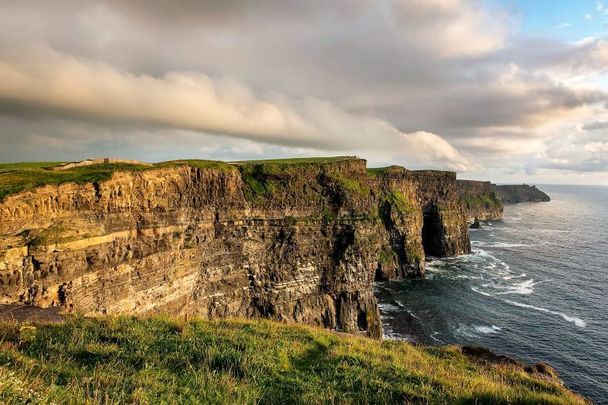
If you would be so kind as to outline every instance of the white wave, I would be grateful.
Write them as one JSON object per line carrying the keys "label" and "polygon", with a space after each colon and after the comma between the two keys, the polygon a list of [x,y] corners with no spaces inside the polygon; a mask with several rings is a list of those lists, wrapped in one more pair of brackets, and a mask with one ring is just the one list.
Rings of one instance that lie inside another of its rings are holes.
{"label": "white wave", "polygon": [[488,326],[484,325],[471,325],[459,324],[459,326],[455,329],[454,334],[467,337],[475,337],[481,334],[495,334],[501,331],[503,329],[495,325]]}
{"label": "white wave", "polygon": [[496,242],[491,244],[488,246],[499,248],[508,248],[525,247],[529,247],[534,246],[534,244],[516,243],[498,242]]}
{"label": "white wave", "polygon": [[485,334],[493,334],[497,333],[503,329],[495,325],[489,326],[477,325],[473,325],[473,329],[477,332]]}
{"label": "white wave", "polygon": [[516,278],[522,278],[526,277],[526,273],[523,273],[519,275],[507,275],[502,277],[504,281],[505,280],[510,280]]}
{"label": "white wave", "polygon": [[481,276],[476,276],[461,274],[459,274],[455,277],[459,279],[472,280],[482,280],[485,279]]}
{"label": "white wave", "polygon": [[393,313],[401,311],[400,307],[394,304],[390,303],[379,303],[378,306],[380,310],[381,314],[386,314]]}
{"label": "white wave", "polygon": [[473,241],[472,246],[492,247],[495,248],[510,248],[523,247],[527,247],[536,246],[533,244],[519,243],[497,242],[489,242],[477,241]]}
{"label": "white wave", "polygon": [[480,294],[485,296],[492,297],[492,295],[488,293],[481,291],[480,290],[476,288],[471,286],[470,289]]}
{"label": "white wave", "polygon": [[534,279],[529,279],[519,283],[515,283],[510,285],[499,284],[493,281],[482,285],[482,287],[487,288],[491,288],[504,291],[495,293],[495,295],[504,295],[511,294],[528,295],[534,293],[534,287],[539,284],[550,281],[551,280],[543,280],[535,282]]}
{"label": "white wave", "polygon": [[585,321],[580,318],[544,308],[540,307],[537,307],[530,305],[509,300],[501,300],[512,305],[524,308],[532,309],[541,312],[559,316],[565,320],[573,323],[577,326],[583,328],[587,325]]}

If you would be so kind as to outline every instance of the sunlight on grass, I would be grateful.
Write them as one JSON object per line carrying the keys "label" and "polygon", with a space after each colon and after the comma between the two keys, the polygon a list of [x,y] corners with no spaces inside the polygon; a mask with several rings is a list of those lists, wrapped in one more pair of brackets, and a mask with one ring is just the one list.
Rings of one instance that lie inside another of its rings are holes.
{"label": "sunlight on grass", "polygon": [[527,373],[519,366],[481,364],[465,356],[456,348],[419,348],[403,342],[381,341],[330,332],[321,329],[262,321],[224,320],[218,321],[180,321],[163,318],[138,319],[127,317],[109,317],[100,319],[70,318],[65,324],[39,325],[34,330],[15,324],[0,325],[0,401],[8,403],[35,402],[78,403],[94,402],[125,403],[473,403],[521,403],[572,404],[585,402],[547,376]]}

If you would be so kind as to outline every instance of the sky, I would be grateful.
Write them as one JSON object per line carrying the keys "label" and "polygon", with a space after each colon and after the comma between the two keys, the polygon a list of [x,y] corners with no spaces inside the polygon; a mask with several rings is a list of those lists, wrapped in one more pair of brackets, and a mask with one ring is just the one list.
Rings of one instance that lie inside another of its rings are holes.
{"label": "sky", "polygon": [[231,160],[308,156],[355,155],[368,159],[368,166],[401,165],[412,169],[429,168],[456,170],[461,178],[509,182],[585,184],[608,184],[608,1],[582,0],[338,0],[328,1],[256,0],[104,0],[0,0],[0,161],[64,161],[106,156],[153,161],[187,158]]}

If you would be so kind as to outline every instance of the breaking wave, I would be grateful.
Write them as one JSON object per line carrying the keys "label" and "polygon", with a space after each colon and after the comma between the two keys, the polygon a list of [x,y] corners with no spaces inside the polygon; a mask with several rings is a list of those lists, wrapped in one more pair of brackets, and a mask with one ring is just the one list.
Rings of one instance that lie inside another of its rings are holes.
{"label": "breaking wave", "polygon": [[565,320],[574,324],[579,327],[584,328],[588,325],[586,322],[580,318],[544,308],[517,302],[509,300],[501,300],[509,304],[520,307],[535,310],[541,312],[550,314],[562,317]]}

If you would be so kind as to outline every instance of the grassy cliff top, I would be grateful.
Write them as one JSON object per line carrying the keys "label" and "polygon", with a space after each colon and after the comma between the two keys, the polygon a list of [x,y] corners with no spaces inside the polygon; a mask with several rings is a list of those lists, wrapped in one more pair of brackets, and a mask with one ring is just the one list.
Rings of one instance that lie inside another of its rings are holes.
{"label": "grassy cliff top", "polygon": [[268,164],[291,165],[323,164],[340,162],[352,160],[358,160],[357,156],[334,156],[332,157],[320,157],[298,158],[269,159],[258,160],[254,160],[234,161],[229,163],[237,165],[247,165]]}
{"label": "grassy cliff top", "polygon": [[337,156],[335,157],[321,157],[282,159],[256,160],[231,162],[204,160],[178,160],[155,163],[151,165],[123,163],[107,163],[84,166],[58,171],[50,169],[65,162],[28,162],[0,164],[0,202],[7,196],[46,185],[56,185],[70,182],[82,184],[106,180],[110,178],[115,171],[142,171],[186,165],[205,169],[210,168],[224,170],[237,170],[239,166],[243,167],[256,166],[272,166],[278,168],[284,165],[295,166],[326,164],[358,159],[352,156]]}
{"label": "grassy cliff top", "polygon": [[187,165],[202,168],[210,168],[226,170],[235,170],[234,166],[219,161],[199,160],[176,160],[146,165],[119,163],[108,163],[77,167],[60,171],[53,171],[51,168],[64,162],[29,162],[0,164],[0,203],[6,196],[46,185],[54,185],[72,182],[82,184],[110,179],[114,172],[121,171],[143,171],[161,168]]}
{"label": "grassy cliff top", "polygon": [[520,365],[488,363],[466,356],[457,347],[437,348],[416,347],[404,342],[372,340],[309,327],[281,324],[268,321],[178,321],[160,318],[70,318],[63,324],[28,326],[5,323],[0,325],[0,403],[350,403],[487,403],[574,404],[585,402],[566,389],[555,379],[544,374],[526,372]]}

